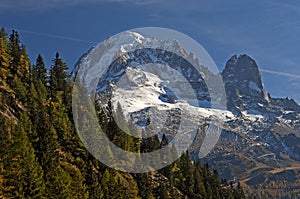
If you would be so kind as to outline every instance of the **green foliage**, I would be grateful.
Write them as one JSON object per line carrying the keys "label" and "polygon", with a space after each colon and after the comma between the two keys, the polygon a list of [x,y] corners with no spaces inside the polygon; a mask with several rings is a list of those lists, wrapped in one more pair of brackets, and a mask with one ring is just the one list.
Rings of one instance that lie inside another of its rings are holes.
{"label": "green foliage", "polygon": [[11,85],[12,89],[16,92],[16,98],[19,102],[23,102],[25,103],[27,99],[27,89],[25,84],[24,86],[24,84],[20,78],[16,75],[14,75],[12,81],[11,80]]}
{"label": "green foliage", "polygon": [[0,82],[3,84],[5,84],[8,74],[9,70],[10,63],[12,59],[12,58],[9,53],[9,50],[7,40],[7,35],[4,29],[5,28],[2,28],[0,34]]}
{"label": "green foliage", "polygon": [[52,62],[53,62],[52,68],[50,70],[50,86],[52,94],[53,95],[54,95],[59,91],[63,91],[65,90],[66,82],[68,75],[66,71],[68,68],[66,64],[60,57],[59,53],[57,52],[55,57]]}
{"label": "green foliage", "polygon": [[2,172],[3,180],[3,188],[2,192],[4,197],[11,198],[42,198],[44,194],[45,188],[43,177],[43,171],[36,158],[34,150],[28,138],[26,130],[30,130],[28,120],[26,120],[27,116],[22,114],[18,125],[11,126],[11,131],[6,134],[7,135],[2,135],[2,141],[6,140],[6,144],[3,149],[5,154],[2,160],[3,162],[3,168]]}
{"label": "green foliage", "polygon": [[36,82],[40,80],[43,84],[45,86],[46,86],[48,81],[47,70],[45,66],[44,60],[43,59],[41,55],[39,54],[36,61],[36,64],[32,66],[31,74],[33,83],[34,82]]}
{"label": "green foliage", "polygon": [[25,45],[21,45],[20,42],[19,34],[15,31],[13,30],[11,35],[10,35],[8,43],[9,53],[12,59],[11,60],[9,70],[10,68],[11,77],[17,76],[23,83],[24,85],[28,85],[29,81],[29,72],[30,64]]}
{"label": "green foliage", "polygon": [[61,99],[55,99],[59,96],[61,96],[64,104],[67,109],[70,109],[71,105],[71,91],[72,85],[68,72],[67,74],[68,67],[65,62],[61,59],[59,53],[57,52],[55,57],[52,62],[53,62],[52,66],[50,70],[49,84],[50,88],[50,94],[53,100],[55,101]]}

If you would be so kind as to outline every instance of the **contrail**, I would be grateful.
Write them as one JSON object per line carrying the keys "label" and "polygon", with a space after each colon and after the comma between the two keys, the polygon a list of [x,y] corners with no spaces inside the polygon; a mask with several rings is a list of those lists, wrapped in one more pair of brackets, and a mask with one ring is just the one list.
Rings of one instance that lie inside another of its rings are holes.
{"label": "contrail", "polygon": [[[300,75],[296,74],[287,73],[283,72],[276,71],[264,69],[263,68],[259,68],[260,71],[266,73],[268,73],[280,76],[290,77],[295,78],[299,78],[300,80]],[[214,62],[220,64],[224,65],[227,63],[219,62]]]}
{"label": "contrail", "polygon": [[[42,36],[54,38],[65,40],[68,40],[78,42],[93,44],[97,44],[99,42],[94,41],[84,40],[76,38],[69,37],[58,35],[51,34],[38,32],[21,29],[15,28],[5,28],[11,30],[16,30],[19,32],[20,32]],[[275,71],[271,70],[264,69],[260,68],[260,71],[266,73],[274,74],[280,76],[284,76],[294,78],[299,78],[300,80],[300,75],[288,73]],[[221,62],[216,62],[216,63],[220,63],[225,64]]]}
{"label": "contrail", "polygon": [[266,73],[275,74],[276,75],[290,77],[295,78],[299,78],[300,80],[300,75],[287,73],[283,72],[274,71],[265,69],[261,69],[259,70]]}
{"label": "contrail", "polygon": [[48,37],[60,39],[64,40],[68,40],[78,42],[93,44],[97,44],[98,42],[86,40],[84,40],[76,38],[69,37],[58,35],[51,34],[45,33],[36,32],[22,29],[14,28],[5,28],[11,30],[16,30],[16,31],[30,34],[34,34],[35,35]]}

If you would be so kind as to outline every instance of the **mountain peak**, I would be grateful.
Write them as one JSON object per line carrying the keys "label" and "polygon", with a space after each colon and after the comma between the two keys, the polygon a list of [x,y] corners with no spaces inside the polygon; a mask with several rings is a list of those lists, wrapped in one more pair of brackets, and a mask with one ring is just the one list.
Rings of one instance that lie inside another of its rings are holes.
{"label": "mountain peak", "polygon": [[[234,108],[239,107],[239,109],[250,109],[254,107],[258,104],[268,104],[270,100],[267,93],[264,88],[259,68],[254,59],[246,54],[242,55],[234,55],[228,60],[222,73],[222,76],[225,84],[229,105],[228,103],[229,108]],[[242,98],[249,103],[245,103],[239,104],[236,100]]]}
{"label": "mountain peak", "polygon": [[259,69],[254,59],[253,59],[249,56],[246,54],[242,54],[244,55],[233,55],[227,62],[224,69],[223,73],[225,72],[233,73],[231,72],[243,74],[242,75],[245,77],[245,75],[249,77],[252,75],[247,74],[247,72],[256,73],[260,73],[259,70]]}

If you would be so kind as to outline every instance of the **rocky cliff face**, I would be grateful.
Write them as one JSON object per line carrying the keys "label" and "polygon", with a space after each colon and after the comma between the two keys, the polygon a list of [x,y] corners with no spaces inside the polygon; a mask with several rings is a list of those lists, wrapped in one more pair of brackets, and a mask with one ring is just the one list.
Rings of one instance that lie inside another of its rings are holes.
{"label": "rocky cliff face", "polygon": [[[181,115],[184,112],[187,120],[186,131],[195,126],[199,125],[194,142],[189,150],[191,155],[194,159],[199,159],[199,151],[205,135],[204,129],[214,121],[214,125],[223,123],[221,136],[215,148],[204,158],[199,161],[207,162],[220,172],[221,176],[230,179],[234,176],[239,180],[255,188],[260,184],[267,185],[268,176],[275,174],[280,176],[283,169],[294,170],[300,169],[300,107],[294,100],[286,98],[278,99],[272,98],[264,88],[259,68],[255,61],[247,55],[233,56],[228,60],[221,75],[223,79],[227,97],[227,110],[212,109],[210,102],[211,98],[205,82],[216,77],[212,73],[190,54],[186,53],[177,41],[163,41],[155,40],[157,46],[164,45],[176,50],[177,54],[162,50],[155,50],[147,47],[147,42],[151,43],[148,39],[132,34],[131,45],[141,45],[146,47],[132,52],[126,52],[126,44],[120,49],[120,53],[105,73],[97,81],[97,100],[103,107],[110,100],[114,107],[121,104],[125,117],[141,128],[149,128],[155,133],[165,133],[171,141],[176,134]],[[179,76],[174,71],[179,71],[182,76],[187,79],[194,90],[197,100],[193,101],[191,95],[187,93],[188,87],[178,80]],[[200,76],[193,68],[191,63],[201,66],[202,72]],[[161,126],[157,124],[164,120],[166,115],[170,119]],[[83,58],[74,71],[78,70],[82,62],[88,61]],[[175,87],[170,84],[170,82],[175,82]],[[297,177],[290,185],[296,182]],[[282,176],[287,175],[283,171]]]}
{"label": "rocky cliff face", "polygon": [[260,72],[258,67],[255,61],[249,56],[244,54],[239,56],[235,55],[228,60],[222,73],[223,80],[225,84],[225,90],[226,88],[228,106],[229,110],[238,112],[251,109],[259,111],[264,111],[264,107],[268,106],[270,102],[270,98],[264,88],[262,81]]}

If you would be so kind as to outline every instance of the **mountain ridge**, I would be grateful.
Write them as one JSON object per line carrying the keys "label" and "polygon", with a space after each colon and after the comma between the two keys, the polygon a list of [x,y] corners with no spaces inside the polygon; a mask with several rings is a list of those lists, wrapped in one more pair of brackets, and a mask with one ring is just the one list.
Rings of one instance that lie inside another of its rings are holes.
{"label": "mountain ridge", "polygon": [[[221,176],[228,179],[234,176],[256,191],[260,186],[268,186],[271,182],[277,182],[280,178],[267,181],[271,174],[267,171],[285,168],[300,168],[300,107],[294,100],[286,98],[272,98],[264,88],[259,68],[254,59],[245,54],[239,56],[233,55],[227,62],[223,71],[218,74],[222,76],[227,97],[227,110],[216,109],[211,107],[211,96],[208,89],[204,84],[208,81],[213,81],[216,75],[206,70],[207,68],[198,63],[203,71],[201,79],[193,77],[192,73],[188,72],[191,67],[186,64],[179,65],[179,58],[170,54],[166,51],[157,51],[143,46],[140,39],[138,50],[129,53],[122,51],[118,58],[97,82],[97,95],[96,100],[104,107],[110,100],[115,108],[120,103],[127,119],[141,128],[147,128],[154,132],[163,131],[171,141],[174,137],[177,127],[172,124],[180,122],[177,110],[186,111],[189,125],[194,126],[200,124],[199,129],[195,133],[195,141],[189,149],[190,155],[194,160],[198,160],[201,149],[201,145],[205,136],[202,131],[206,125],[221,125],[222,131],[217,144],[209,154],[199,160],[206,162],[219,171]],[[186,78],[195,79],[193,88],[197,88],[196,92],[196,103],[191,96],[186,96],[187,88],[183,86],[182,82],[176,82],[181,86],[174,87],[169,83],[177,77],[168,63],[161,57],[166,56],[175,58],[172,63],[177,63],[177,69]],[[169,121],[163,129],[157,122],[165,120],[159,114],[172,116],[173,120]],[[183,52],[181,55],[190,62],[191,55]],[[156,64],[157,71],[152,66],[144,67],[149,63]],[[257,181],[255,172],[264,177]],[[119,83],[117,82],[124,77],[127,81]],[[290,186],[297,181],[289,182]],[[200,62],[193,58],[192,62]],[[160,70],[167,74],[166,78]],[[285,176],[285,172],[277,174]],[[169,67],[162,67],[165,63]],[[285,192],[284,187],[281,192]]]}

